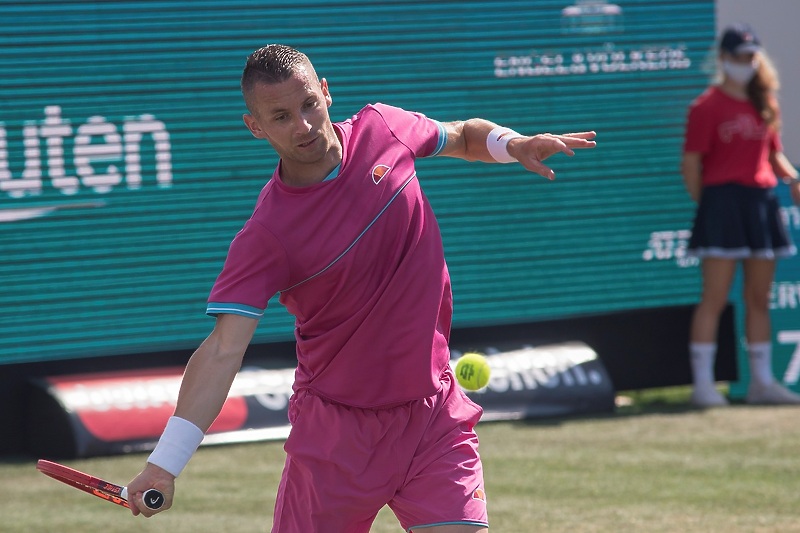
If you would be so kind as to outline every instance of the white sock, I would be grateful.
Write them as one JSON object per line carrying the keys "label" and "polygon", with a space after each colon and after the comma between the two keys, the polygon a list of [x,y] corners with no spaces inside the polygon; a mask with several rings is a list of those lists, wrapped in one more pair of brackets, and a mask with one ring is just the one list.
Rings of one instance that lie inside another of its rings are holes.
{"label": "white sock", "polygon": [[748,352],[751,375],[751,379],[758,384],[766,386],[772,384],[775,380],[772,370],[772,357],[771,342],[758,342],[754,343],[748,343]]}
{"label": "white sock", "polygon": [[691,342],[689,346],[693,383],[696,388],[714,387],[715,382],[714,365],[717,348],[717,343],[711,343]]}

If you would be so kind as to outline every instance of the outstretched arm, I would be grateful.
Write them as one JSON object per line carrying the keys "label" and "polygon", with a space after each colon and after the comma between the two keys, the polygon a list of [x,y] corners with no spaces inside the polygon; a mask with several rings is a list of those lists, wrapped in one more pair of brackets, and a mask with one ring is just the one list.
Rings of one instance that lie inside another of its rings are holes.
{"label": "outstretched arm", "polygon": [[175,412],[156,449],[150,457],[144,470],[127,486],[130,498],[131,510],[134,515],[142,514],[149,517],[156,513],[145,506],[142,500],[143,491],[155,487],[165,495],[166,503],[158,512],[170,509],[174,494],[174,481],[223,407],[233,381],[241,366],[243,356],[256,328],[258,320],[231,314],[223,314],[218,317],[214,330],[193,354],[187,366],[182,380]]}
{"label": "outstretched arm", "polygon": [[517,161],[528,170],[551,180],[556,178],[554,171],[542,163],[547,158],[560,152],[570,156],[574,155],[573,149],[595,147],[595,132],[586,132],[555,135],[547,133],[530,136],[524,136],[510,130],[505,130],[492,122],[482,119],[472,119],[465,121],[451,122],[443,124],[447,133],[447,142],[440,155],[459,158],[470,161],[481,161],[489,163]]}

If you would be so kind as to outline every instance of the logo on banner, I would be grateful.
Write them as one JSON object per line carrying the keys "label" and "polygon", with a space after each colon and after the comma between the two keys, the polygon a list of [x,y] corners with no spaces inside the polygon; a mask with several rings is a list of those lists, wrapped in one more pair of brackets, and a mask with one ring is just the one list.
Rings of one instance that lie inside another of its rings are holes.
{"label": "logo on banner", "polygon": [[[52,189],[64,196],[74,196],[85,191],[100,195],[107,194],[120,187],[135,191],[142,187],[143,177],[141,152],[144,143],[150,142],[154,153],[155,181],[159,188],[171,188],[173,178],[170,136],[164,123],[150,114],[125,117],[120,125],[113,123],[103,116],[91,116],[83,123],[74,127],[69,120],[62,118],[61,107],[53,105],[44,108],[45,119],[25,121],[21,129],[22,138],[16,153],[24,155],[24,162],[17,176],[9,156],[11,143],[5,123],[0,120],[0,198],[4,194],[16,202],[21,199],[39,197]],[[64,209],[99,208],[107,203],[95,197],[90,201],[59,202],[42,205],[21,204],[12,206],[5,202],[0,211],[0,223],[37,218]]]}
{"label": "logo on banner", "polygon": [[[643,45],[611,42],[605,35],[602,42],[595,38],[598,45],[504,53],[496,53],[493,64],[495,78],[514,78],[583,75],[599,75],[612,73],[631,74],[672,70],[686,70],[693,64],[687,53],[687,46],[681,43],[658,43]],[[564,7],[561,11],[562,34],[587,34],[595,36],[624,33],[623,10],[619,5],[602,0],[584,1],[579,0],[573,5]]]}
{"label": "logo on banner", "polygon": [[783,376],[783,383],[787,385],[796,385],[800,380],[800,331],[779,331],[777,335],[777,340],[779,344],[793,346],[793,351],[791,357]]}
{"label": "logo on banner", "polygon": [[[74,414],[89,434],[106,442],[114,442],[157,437],[174,409],[177,401],[182,371],[179,367],[138,371],[127,371],[47,378],[51,393],[67,411]],[[243,398],[231,395],[227,398],[221,413],[210,427],[209,432],[228,431],[242,427],[248,415],[248,408]],[[120,419],[125,419],[127,423],[119,424]]]}
{"label": "logo on banner", "polygon": [[686,267],[695,266],[700,263],[697,258],[687,256],[687,251],[688,245],[691,235],[691,230],[685,229],[681,230],[668,230],[652,232],[646,248],[642,254],[643,261],[664,260],[674,260],[681,267]]}
{"label": "logo on banner", "polygon": [[[480,395],[489,392],[500,393],[514,391],[536,390],[541,388],[552,389],[562,386],[571,387],[590,387],[603,384],[605,380],[602,373],[594,369],[582,367],[585,363],[597,360],[597,355],[590,347],[580,344],[566,344],[556,346],[532,347],[502,352],[487,349],[487,358],[492,370],[489,383],[485,389],[469,393]],[[462,354],[454,350],[450,355],[457,360]],[[451,358],[451,367],[455,364]]]}

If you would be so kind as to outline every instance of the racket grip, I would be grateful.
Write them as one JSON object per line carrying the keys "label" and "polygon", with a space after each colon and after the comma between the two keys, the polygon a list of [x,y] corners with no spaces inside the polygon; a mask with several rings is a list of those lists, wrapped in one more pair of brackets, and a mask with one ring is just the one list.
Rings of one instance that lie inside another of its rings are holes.
{"label": "racket grip", "polygon": [[[145,506],[152,510],[157,510],[161,508],[165,502],[165,499],[162,493],[156,489],[149,489],[143,493],[143,499]],[[123,499],[128,500],[128,496],[127,487],[123,487],[120,495]]]}

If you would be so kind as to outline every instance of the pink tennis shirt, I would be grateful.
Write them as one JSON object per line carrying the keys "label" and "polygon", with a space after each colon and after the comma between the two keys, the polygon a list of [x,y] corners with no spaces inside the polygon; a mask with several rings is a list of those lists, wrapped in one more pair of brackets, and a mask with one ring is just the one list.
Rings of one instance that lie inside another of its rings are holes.
{"label": "pink tennis shirt", "polygon": [[446,143],[446,132],[439,123],[420,114],[381,104],[368,105],[349,120],[334,124],[344,149],[338,174],[310,187],[287,187],[279,178],[280,164],[260,194],[253,214],[232,242],[225,263],[209,297],[207,313],[213,316],[226,312],[260,319],[272,295],[280,293],[279,300],[294,317],[298,363],[293,390],[309,389],[326,398],[355,407],[387,406],[434,395],[441,387],[439,379],[449,360],[448,345],[452,314],[452,294],[438,223],[416,177],[415,158],[437,155]]}

